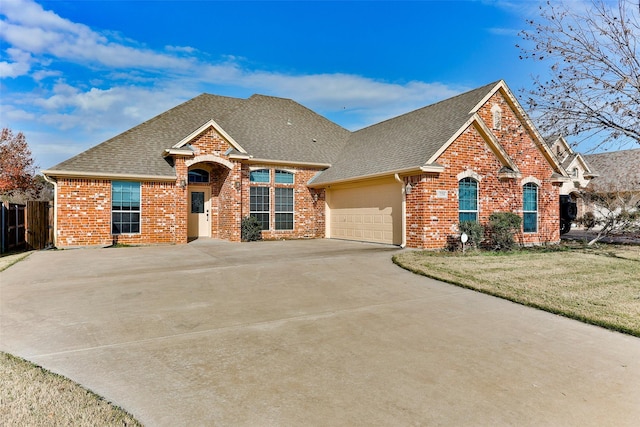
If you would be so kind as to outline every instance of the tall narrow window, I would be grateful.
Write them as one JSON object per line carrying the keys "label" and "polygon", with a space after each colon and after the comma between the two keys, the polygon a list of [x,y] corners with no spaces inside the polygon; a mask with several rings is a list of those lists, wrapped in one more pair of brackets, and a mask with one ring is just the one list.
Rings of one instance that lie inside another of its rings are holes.
{"label": "tall narrow window", "polygon": [[112,181],[112,234],[125,234],[140,233],[140,182]]}
{"label": "tall narrow window", "polygon": [[270,208],[269,187],[250,187],[250,215],[256,218],[261,225],[261,230],[269,230],[269,212]]}
{"label": "tall narrow window", "polygon": [[533,232],[537,232],[538,200],[538,186],[532,183],[526,183],[523,188],[523,231],[531,233]]}
{"label": "tall narrow window", "polygon": [[275,188],[275,230],[293,230],[293,220],[294,192],[293,188]]}
{"label": "tall narrow window", "polygon": [[[252,185],[250,187],[250,215],[256,218],[261,225],[261,230],[268,230],[270,227],[270,188],[268,185],[270,182],[270,169],[258,169],[250,172],[250,182]],[[267,185],[258,186],[252,184],[267,184]]]}
{"label": "tall narrow window", "polygon": [[463,178],[459,183],[459,222],[470,221],[478,221],[478,182],[471,178]]}

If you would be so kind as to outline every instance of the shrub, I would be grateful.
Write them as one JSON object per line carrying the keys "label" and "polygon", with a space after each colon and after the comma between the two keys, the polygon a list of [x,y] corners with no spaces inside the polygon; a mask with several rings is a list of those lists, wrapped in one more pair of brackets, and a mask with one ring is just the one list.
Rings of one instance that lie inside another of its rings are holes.
{"label": "shrub", "polygon": [[251,216],[247,216],[242,219],[241,228],[241,237],[242,241],[246,242],[253,241],[257,241],[262,239],[262,232],[261,225],[255,217]]}
{"label": "shrub", "polygon": [[523,218],[511,212],[495,212],[490,215],[488,227],[489,231],[489,247],[494,250],[512,250],[516,247],[515,234],[519,232]]}
{"label": "shrub", "polygon": [[469,239],[468,244],[475,248],[479,247],[482,242],[484,238],[484,228],[479,222],[475,221],[463,221],[458,226],[460,233],[466,233]]}
{"label": "shrub", "polygon": [[576,222],[581,225],[588,230],[594,228],[597,224],[595,216],[592,212],[586,212],[583,216],[577,219]]}

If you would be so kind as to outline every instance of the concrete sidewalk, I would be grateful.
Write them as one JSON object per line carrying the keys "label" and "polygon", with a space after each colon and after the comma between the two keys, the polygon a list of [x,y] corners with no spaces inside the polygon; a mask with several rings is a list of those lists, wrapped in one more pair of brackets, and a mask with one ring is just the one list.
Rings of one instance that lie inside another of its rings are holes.
{"label": "concrete sidewalk", "polygon": [[203,425],[263,426],[296,425],[405,425],[632,426],[640,419],[640,340],[415,275],[394,266],[390,259],[398,248],[329,240],[245,243],[235,244],[210,240],[175,246],[36,252],[0,274],[0,349],[30,360],[78,382],[135,415],[148,426]]}

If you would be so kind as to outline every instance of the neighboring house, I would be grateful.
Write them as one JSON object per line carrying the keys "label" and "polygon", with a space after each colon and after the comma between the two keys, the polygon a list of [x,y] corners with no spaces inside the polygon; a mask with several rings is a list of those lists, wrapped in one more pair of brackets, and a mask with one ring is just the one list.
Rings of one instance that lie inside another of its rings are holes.
{"label": "neighboring house", "polygon": [[634,149],[585,155],[585,159],[592,168],[598,175],[598,179],[591,183],[592,189],[597,192],[636,192],[640,193],[640,148]]}
{"label": "neighboring house", "polygon": [[592,179],[599,176],[593,169],[590,164],[583,155],[574,151],[564,137],[560,136],[554,136],[546,138],[548,145],[558,161],[561,165],[570,179],[562,184],[560,191],[560,196],[569,196],[571,201],[576,203],[577,211],[577,217],[581,217],[586,212],[590,209],[585,203],[580,195],[580,191],[586,189]]}
{"label": "neighboring house", "polygon": [[264,239],[335,238],[392,244],[418,248],[443,248],[457,232],[460,220],[486,221],[494,211],[512,211],[523,217],[522,243],[559,242],[558,201],[560,187],[570,179],[503,80],[354,132],[348,131],[291,100],[259,95],[239,99],[203,94],[43,172],[56,185],[55,230],[56,246],[105,245],[115,241],[134,244],[186,243],[189,238],[210,237],[239,242],[242,218],[253,214],[262,224]]}
{"label": "neighboring house", "polygon": [[588,189],[590,193],[597,194],[599,197],[594,197],[590,209],[597,218],[608,215],[608,213],[618,211],[622,208],[629,209],[635,209],[640,208],[640,149],[617,151],[586,155],[585,159],[598,174],[598,178],[590,183]]}

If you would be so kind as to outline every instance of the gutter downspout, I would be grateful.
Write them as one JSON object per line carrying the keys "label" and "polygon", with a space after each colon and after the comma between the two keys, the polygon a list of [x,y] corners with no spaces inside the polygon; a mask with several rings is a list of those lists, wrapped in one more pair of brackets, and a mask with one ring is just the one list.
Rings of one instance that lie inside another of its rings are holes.
{"label": "gutter downspout", "polygon": [[402,242],[400,247],[404,249],[407,243],[406,240],[406,193],[405,189],[404,182],[397,173],[394,176],[395,180],[401,184],[402,202]]}
{"label": "gutter downspout", "polygon": [[53,223],[54,221],[53,228],[53,241],[52,243],[54,247],[57,247],[57,240],[58,208],[57,210],[58,204],[58,184],[57,180],[51,178],[44,174],[42,174],[45,180],[50,183],[54,186],[54,198],[53,202],[54,216]]}

